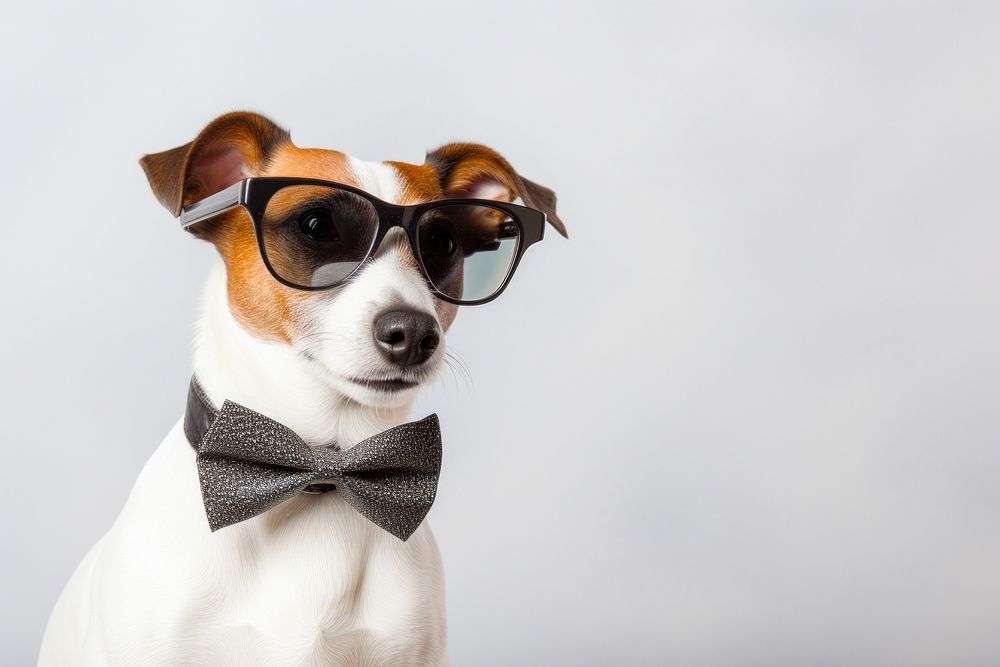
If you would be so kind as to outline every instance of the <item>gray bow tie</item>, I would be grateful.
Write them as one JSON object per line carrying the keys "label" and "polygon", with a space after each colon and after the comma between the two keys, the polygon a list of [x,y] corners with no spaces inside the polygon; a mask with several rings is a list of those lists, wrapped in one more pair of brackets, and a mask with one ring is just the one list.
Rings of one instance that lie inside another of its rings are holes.
{"label": "gray bow tie", "polygon": [[[419,421],[400,425],[363,440],[347,451],[341,451],[335,447],[311,447],[284,425],[236,403],[225,401],[222,408],[201,439],[196,460],[206,514],[212,531],[251,518],[311,489],[337,489],[356,510],[376,524],[402,540],[406,540],[421,523],[434,501],[440,469],[442,450],[438,418],[433,414]],[[192,384],[192,395],[200,388]],[[199,390],[197,399],[205,400]]]}

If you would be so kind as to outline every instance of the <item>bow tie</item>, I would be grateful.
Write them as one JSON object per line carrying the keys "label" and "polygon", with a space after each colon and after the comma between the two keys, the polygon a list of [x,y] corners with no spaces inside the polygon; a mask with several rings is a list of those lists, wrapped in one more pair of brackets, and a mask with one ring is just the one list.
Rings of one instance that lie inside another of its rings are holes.
{"label": "bow tie", "polygon": [[434,415],[389,429],[364,440],[345,452],[335,446],[310,447],[289,427],[227,399],[217,413],[193,378],[185,418],[185,433],[197,452],[196,461],[206,513],[211,531],[254,517],[302,493],[319,493],[336,488],[348,503],[369,520],[404,541],[418,528],[431,506],[436,493],[442,453],[438,416]]}

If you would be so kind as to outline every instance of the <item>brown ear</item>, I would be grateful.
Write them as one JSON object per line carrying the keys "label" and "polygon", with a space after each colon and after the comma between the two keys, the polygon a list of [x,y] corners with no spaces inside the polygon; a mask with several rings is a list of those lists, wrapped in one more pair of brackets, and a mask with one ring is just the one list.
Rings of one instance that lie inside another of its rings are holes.
{"label": "brown ear", "polygon": [[162,152],[146,155],[139,160],[155,196],[176,218],[183,207],[225,188],[260,170],[275,147],[290,140],[288,132],[261,115],[249,112],[232,112],[215,119],[190,143]]}
{"label": "brown ear", "polygon": [[480,144],[464,143],[452,143],[428,153],[426,161],[437,170],[446,197],[471,197],[512,201],[519,196],[527,206],[543,211],[548,220],[559,233],[568,238],[565,226],[556,214],[556,195],[552,190],[520,176],[506,160],[494,150]]}

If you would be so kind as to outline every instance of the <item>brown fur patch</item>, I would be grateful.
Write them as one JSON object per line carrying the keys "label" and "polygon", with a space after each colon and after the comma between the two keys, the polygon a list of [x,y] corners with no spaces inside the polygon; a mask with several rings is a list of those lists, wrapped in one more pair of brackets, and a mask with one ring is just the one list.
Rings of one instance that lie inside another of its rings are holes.
{"label": "brown fur patch", "polygon": [[259,338],[290,343],[294,335],[294,321],[292,304],[310,293],[289,288],[274,280],[261,259],[252,223],[247,213],[242,209],[235,209],[211,224],[217,225],[217,231],[209,237],[218,250],[226,266],[227,274],[227,294],[231,312],[243,327]]}
{"label": "brown fur patch", "polygon": [[274,152],[260,176],[277,176],[321,179],[358,187],[360,187],[351,169],[348,158],[344,153],[338,151],[310,148],[300,148],[288,142]]}
{"label": "brown fur patch", "polygon": [[[296,304],[311,298],[322,298],[321,293],[310,292],[287,287],[274,279],[267,270],[260,255],[252,223],[245,211],[239,210],[238,220],[219,221],[219,239],[213,239],[227,266],[227,292],[232,312],[242,325],[258,337],[290,343],[296,335]],[[337,151],[297,147],[289,142],[277,148],[260,171],[254,175],[312,178],[358,186],[345,155]]]}
{"label": "brown fur patch", "polygon": [[394,161],[385,162],[396,170],[399,176],[401,187],[400,201],[395,202],[404,205],[409,205],[444,198],[445,194],[442,189],[438,173],[432,166],[426,163],[418,165]]}
{"label": "brown fur patch", "polygon": [[510,203],[516,198],[518,191],[513,168],[499,153],[483,145],[470,143],[453,143],[444,146],[428,155],[428,162],[435,167],[435,171],[443,181],[442,189],[447,197],[457,198],[469,196],[478,184],[485,180],[495,181],[506,189],[506,196],[499,198]]}

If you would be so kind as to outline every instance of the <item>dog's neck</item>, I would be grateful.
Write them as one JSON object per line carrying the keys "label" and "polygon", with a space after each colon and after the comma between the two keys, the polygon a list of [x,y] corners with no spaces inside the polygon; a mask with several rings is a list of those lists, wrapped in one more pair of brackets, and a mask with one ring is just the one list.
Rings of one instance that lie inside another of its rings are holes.
{"label": "dog's neck", "polygon": [[314,362],[303,356],[293,346],[259,339],[250,334],[235,320],[229,307],[224,266],[220,261],[209,277],[205,290],[203,308],[197,330],[194,359],[194,373],[210,401],[218,408],[227,399],[243,405],[280,422],[294,431],[309,444],[318,445],[336,442],[342,447],[349,447],[364,438],[405,421],[411,404],[389,409],[361,405],[338,392],[326,381]]}

